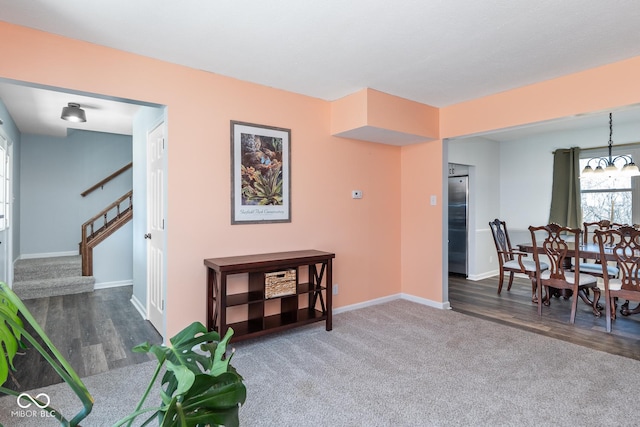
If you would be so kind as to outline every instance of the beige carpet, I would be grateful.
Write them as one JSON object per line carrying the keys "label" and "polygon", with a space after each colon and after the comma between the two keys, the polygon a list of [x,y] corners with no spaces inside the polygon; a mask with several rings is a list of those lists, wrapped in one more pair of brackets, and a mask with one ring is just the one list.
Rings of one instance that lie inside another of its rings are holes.
{"label": "beige carpet", "polygon": [[[248,392],[247,402],[240,412],[242,426],[563,426],[636,425],[637,386],[640,382],[640,362],[586,348],[453,312],[434,309],[403,300],[335,315],[333,332],[326,332],[323,325],[317,324],[279,334],[237,344],[233,364],[244,377]],[[95,408],[83,427],[109,426],[134,405],[152,368],[150,363],[88,377],[85,381],[97,400]],[[0,398],[0,421],[6,426],[54,426],[52,420],[34,419],[27,420],[9,416],[16,406],[14,397]],[[58,385],[43,390],[51,394],[52,405],[59,403],[64,413],[68,403]]]}

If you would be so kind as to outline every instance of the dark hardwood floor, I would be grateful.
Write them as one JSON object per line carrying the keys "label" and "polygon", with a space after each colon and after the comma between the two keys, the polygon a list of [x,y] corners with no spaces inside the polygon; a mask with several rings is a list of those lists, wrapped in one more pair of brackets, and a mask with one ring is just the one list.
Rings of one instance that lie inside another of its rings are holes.
{"label": "dark hardwood floor", "polygon": [[[515,278],[511,291],[506,291],[506,278],[501,295],[497,294],[498,276],[474,282],[459,276],[450,275],[449,280],[449,300],[453,310],[469,315],[562,340],[575,344],[609,353],[640,360],[640,314],[626,317],[617,313],[617,317],[612,323],[612,333],[607,333],[604,312],[599,319],[592,314],[591,308],[579,300],[575,324],[570,324],[571,299],[558,298],[552,297],[551,305],[543,308],[543,316],[538,316],[537,305],[531,302],[531,282],[527,279]],[[599,302],[604,305],[604,296]]]}
{"label": "dark hardwood floor", "polygon": [[[123,286],[86,293],[27,300],[24,303],[54,344],[81,378],[117,368],[152,360],[148,354],[133,353],[132,349],[135,345],[148,341],[152,343],[161,343],[161,337],[149,322],[143,319],[130,301],[132,293],[132,286]],[[18,391],[30,390],[63,381],[35,349],[27,349],[24,354],[16,356],[14,360],[16,371],[11,373],[5,387]]]}

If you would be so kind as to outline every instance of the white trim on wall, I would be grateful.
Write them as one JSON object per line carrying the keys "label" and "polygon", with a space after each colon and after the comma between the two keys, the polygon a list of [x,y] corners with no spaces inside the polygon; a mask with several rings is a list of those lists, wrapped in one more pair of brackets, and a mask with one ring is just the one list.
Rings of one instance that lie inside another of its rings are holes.
{"label": "white trim on wall", "polygon": [[491,270],[493,271],[484,272],[480,274],[474,275],[469,275],[466,279],[473,281],[477,281],[497,276],[499,275],[499,270]]}
{"label": "white trim on wall", "polygon": [[133,305],[140,314],[143,319],[147,320],[145,305],[140,302],[138,298],[134,295],[133,294],[130,300]]}
{"label": "white trim on wall", "polygon": [[59,252],[43,253],[25,254],[21,254],[17,259],[25,259],[46,258],[66,256],[79,256],[79,251],[67,251],[65,252]]}
{"label": "white trim on wall", "polygon": [[439,302],[407,294],[401,293],[401,298],[407,300],[431,307],[439,309],[444,309],[446,310],[451,309],[450,304],[448,300],[444,302]]}
{"label": "white trim on wall", "polygon": [[120,281],[116,281],[95,283],[94,288],[95,290],[100,289],[105,289],[118,287],[127,286],[132,286],[134,281],[130,280],[124,280]]}
{"label": "white trim on wall", "polygon": [[450,305],[448,301],[443,303],[438,302],[415,296],[403,293],[399,293],[384,297],[378,298],[360,303],[344,306],[338,308],[333,310],[333,314],[337,314],[349,311],[355,310],[372,306],[388,302],[399,299],[403,299],[431,307],[441,309],[450,309]]}

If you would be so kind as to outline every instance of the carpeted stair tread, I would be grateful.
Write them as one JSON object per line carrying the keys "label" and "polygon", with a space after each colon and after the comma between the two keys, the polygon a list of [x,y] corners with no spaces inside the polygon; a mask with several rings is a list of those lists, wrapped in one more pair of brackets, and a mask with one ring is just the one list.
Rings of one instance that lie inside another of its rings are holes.
{"label": "carpeted stair tread", "polygon": [[95,280],[93,276],[80,276],[76,277],[69,277],[23,281],[14,283],[13,290],[23,300],[46,297],[90,292],[94,291],[94,284]]}
{"label": "carpeted stair tread", "polygon": [[14,281],[18,282],[39,279],[45,279],[61,277],[71,277],[81,275],[82,267],[81,256],[61,256],[59,257],[25,259],[16,261],[14,268]]}
{"label": "carpeted stair tread", "polygon": [[14,266],[14,275],[13,290],[21,299],[29,299],[80,293],[93,291],[95,280],[93,276],[82,276],[81,256],[61,256],[57,257],[39,258],[18,260]]}

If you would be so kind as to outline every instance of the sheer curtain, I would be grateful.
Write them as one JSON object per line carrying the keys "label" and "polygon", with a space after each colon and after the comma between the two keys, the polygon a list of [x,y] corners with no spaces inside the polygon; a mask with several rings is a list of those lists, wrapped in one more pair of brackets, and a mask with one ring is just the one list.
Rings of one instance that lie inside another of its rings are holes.
{"label": "sheer curtain", "polygon": [[559,149],[554,152],[553,183],[549,222],[573,228],[582,228],[582,214],[581,203],[580,182],[579,178],[580,172],[580,147],[573,147],[569,149]]}

